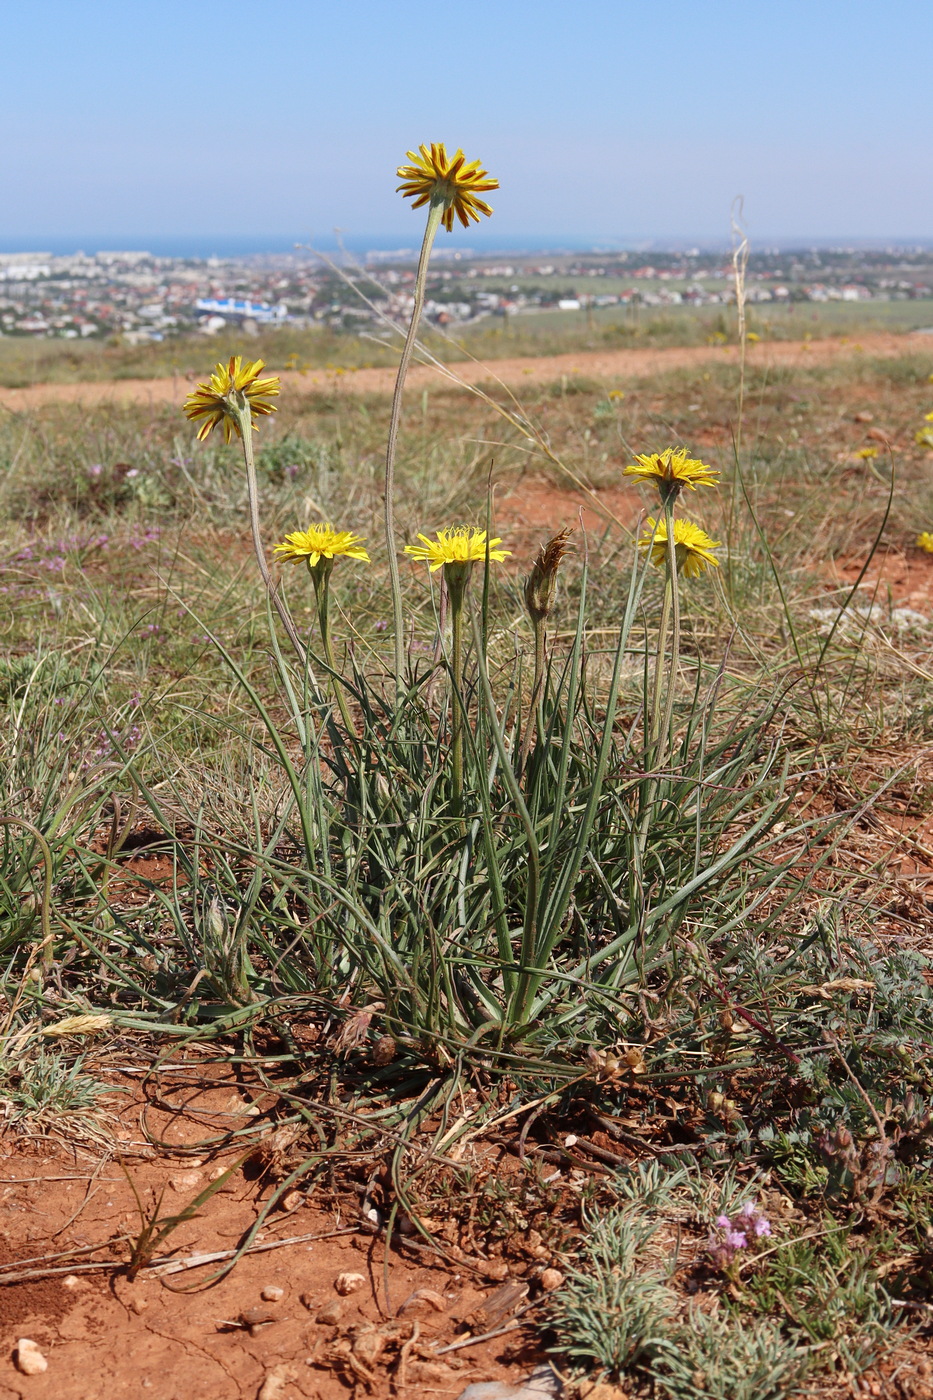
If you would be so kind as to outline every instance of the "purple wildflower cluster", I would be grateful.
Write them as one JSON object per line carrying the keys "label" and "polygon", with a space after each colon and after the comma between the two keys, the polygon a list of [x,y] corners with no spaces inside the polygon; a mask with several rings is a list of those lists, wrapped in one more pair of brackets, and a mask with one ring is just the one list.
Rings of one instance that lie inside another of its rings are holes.
{"label": "purple wildflower cluster", "polygon": [[738,1253],[751,1247],[756,1242],[771,1235],[771,1225],[755,1201],[746,1202],[734,1215],[720,1214],[716,1219],[707,1244],[707,1252],[715,1267],[725,1270],[733,1263]]}
{"label": "purple wildflower cluster", "polygon": [[121,751],[132,750],[138,744],[142,731],[138,725],[132,723],[121,732],[117,731],[112,738],[105,730],[100,730],[96,746],[87,753],[81,765],[84,771],[103,762],[118,759]]}

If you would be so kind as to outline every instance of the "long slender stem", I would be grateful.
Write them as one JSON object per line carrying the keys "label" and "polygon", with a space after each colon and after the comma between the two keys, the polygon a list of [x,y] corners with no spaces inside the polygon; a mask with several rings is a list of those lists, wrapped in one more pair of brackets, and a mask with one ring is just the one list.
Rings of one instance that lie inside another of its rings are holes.
{"label": "long slender stem", "polygon": [[243,448],[246,472],[251,531],[255,556],[268,594],[282,622],[284,628],[302,664],[307,666],[307,653],[290,614],[281,599],[266,562],[261,536],[258,497],[258,486],[253,449],[251,414],[245,396],[239,395],[243,400],[242,406],[231,396],[230,403],[236,412]]}
{"label": "long slender stem", "polygon": [[[665,586],[658,630],[656,655],[653,679],[650,713],[649,744],[653,751],[657,746],[661,730],[661,703],[664,668],[664,660],[671,614],[672,594],[671,578],[668,571]],[[656,764],[657,755],[652,761]]]}
{"label": "long slender stem", "polygon": [[461,816],[463,801],[463,718],[461,701],[463,656],[462,629],[465,581],[458,579],[448,581],[451,617],[451,674],[450,678],[451,734],[452,809],[455,816]]}
{"label": "long slender stem", "polygon": [[356,730],[351,718],[342,686],[338,678],[338,673],[333,651],[330,627],[329,608],[330,567],[326,566],[331,562],[321,559],[316,567],[311,570],[317,605],[319,626],[324,657],[333,675],[331,679],[336,701],[348,735],[356,735]]}
{"label": "long slender stem", "polygon": [[386,452],[384,492],[385,529],[393,607],[395,688],[397,698],[402,690],[405,669],[404,652],[404,622],[401,591],[401,581],[395,542],[394,495],[395,462],[404,386],[413,352],[424,303],[426,278],[431,251],[444,208],[444,201],[440,199],[431,203],[419,259],[414,292],[414,306],[397,373],[392,402]]}
{"label": "long slender stem", "polygon": [[679,592],[672,503],[668,502],[665,506],[667,533],[667,569],[670,594],[672,623],[671,628],[671,654],[663,719],[661,724],[659,750],[656,762],[659,767],[665,761],[672,738],[671,730],[675,689],[679,661],[680,621]]}
{"label": "long slender stem", "polygon": [[546,669],[546,618],[542,616],[533,616],[532,621],[534,640],[534,675],[529,707],[528,719],[523,738],[520,755],[520,767],[523,769],[529,755],[534,735],[537,735],[538,743],[543,745],[545,729],[543,713],[543,705]]}

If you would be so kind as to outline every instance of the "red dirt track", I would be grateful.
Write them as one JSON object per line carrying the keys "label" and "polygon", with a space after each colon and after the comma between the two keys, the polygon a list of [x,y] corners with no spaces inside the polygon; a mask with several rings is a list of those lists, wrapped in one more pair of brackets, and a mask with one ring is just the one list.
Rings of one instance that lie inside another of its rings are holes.
{"label": "red dirt track", "polygon": [[[719,363],[738,363],[737,346],[703,346],[580,352],[555,356],[503,359],[485,363],[451,362],[448,369],[468,384],[499,381],[517,390],[523,385],[550,382],[563,376],[579,375],[613,384],[675,369]],[[16,412],[28,411],[50,403],[75,403],[84,405],[177,404],[194,385],[195,379],[180,377],[36,384],[22,389],[0,389],[0,407]],[[900,335],[885,333],[867,336],[854,343],[846,339],[759,342],[748,347],[748,364],[755,367],[831,363],[849,358],[868,356],[887,358],[933,349],[933,339],[915,334]],[[395,372],[391,367],[280,372],[283,388],[312,393],[391,393]],[[431,366],[414,366],[407,383],[411,389],[449,385],[451,381]],[[211,346],[205,345],[204,363],[208,366]]]}

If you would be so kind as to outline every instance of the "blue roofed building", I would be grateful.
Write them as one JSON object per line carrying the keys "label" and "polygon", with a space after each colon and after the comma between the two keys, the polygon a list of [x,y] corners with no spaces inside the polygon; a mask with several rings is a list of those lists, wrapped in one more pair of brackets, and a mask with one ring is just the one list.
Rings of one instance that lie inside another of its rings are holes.
{"label": "blue roofed building", "polygon": [[259,325],[272,325],[283,324],[288,318],[288,308],[283,302],[273,305],[248,299],[242,300],[229,298],[200,298],[195,303],[196,311],[204,316],[221,317],[228,321],[241,323],[250,320]]}

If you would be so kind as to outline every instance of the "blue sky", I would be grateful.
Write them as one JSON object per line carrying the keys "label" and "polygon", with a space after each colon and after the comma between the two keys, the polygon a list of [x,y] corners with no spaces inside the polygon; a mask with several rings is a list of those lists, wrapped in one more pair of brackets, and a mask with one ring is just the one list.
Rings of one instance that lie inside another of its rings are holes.
{"label": "blue sky", "polygon": [[356,239],[418,241],[420,221],[394,192],[396,166],[413,143],[441,139],[478,157],[501,180],[493,221],[464,240],[476,248],[533,237],[538,241],[724,237],[732,198],[741,192],[752,237],[933,237],[929,57],[933,47],[933,3],[922,0],[534,0],[446,0],[227,0],[223,3],[34,0],[4,9],[0,240],[80,236],[265,235],[323,238],[337,225]]}

